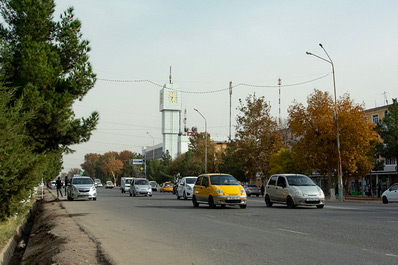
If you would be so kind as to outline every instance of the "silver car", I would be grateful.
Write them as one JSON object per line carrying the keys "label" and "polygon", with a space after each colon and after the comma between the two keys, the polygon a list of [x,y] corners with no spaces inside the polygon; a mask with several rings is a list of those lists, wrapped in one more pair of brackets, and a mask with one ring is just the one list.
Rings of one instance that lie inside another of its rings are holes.
{"label": "silver car", "polygon": [[68,186],[67,191],[67,198],[68,200],[81,199],[91,199],[96,200],[97,198],[97,191],[94,182],[90,177],[86,177],[82,176],[83,177],[74,177],[71,182]]}
{"label": "silver car", "polygon": [[259,197],[260,193],[260,189],[254,184],[247,184],[243,185],[243,186],[246,192],[247,196],[256,195],[254,196]]}
{"label": "silver car", "polygon": [[296,174],[279,174],[271,176],[265,188],[265,202],[268,207],[272,207],[273,203],[277,203],[286,204],[289,208],[293,208],[298,205],[303,205],[307,206],[314,205],[318,208],[324,208],[325,196],[321,188],[316,185],[310,178],[304,175]]}
{"label": "silver car", "polygon": [[139,195],[152,196],[152,188],[147,179],[139,178],[135,179],[133,179],[132,183],[131,181],[129,192],[130,196],[135,196]]}

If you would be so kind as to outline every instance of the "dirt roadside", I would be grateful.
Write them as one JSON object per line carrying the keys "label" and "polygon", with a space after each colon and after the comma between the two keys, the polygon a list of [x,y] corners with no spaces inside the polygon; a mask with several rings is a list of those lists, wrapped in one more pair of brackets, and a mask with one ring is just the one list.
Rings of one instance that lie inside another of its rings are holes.
{"label": "dirt roadside", "polygon": [[63,197],[59,202],[50,190],[44,189],[44,199],[40,203],[26,249],[22,259],[22,264],[57,264],[61,265],[66,264],[111,264],[102,252],[100,244],[96,242],[85,233],[62,206]]}

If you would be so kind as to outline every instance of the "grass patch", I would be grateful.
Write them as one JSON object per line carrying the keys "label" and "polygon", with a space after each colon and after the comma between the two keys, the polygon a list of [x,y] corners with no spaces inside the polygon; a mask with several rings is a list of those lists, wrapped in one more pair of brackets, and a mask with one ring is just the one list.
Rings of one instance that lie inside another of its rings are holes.
{"label": "grass patch", "polygon": [[14,233],[18,226],[22,224],[26,218],[35,200],[31,199],[30,202],[25,203],[25,205],[21,207],[20,211],[16,217],[11,217],[6,220],[2,222],[0,222],[0,250],[2,250],[7,243],[9,239],[11,239],[14,235]]}

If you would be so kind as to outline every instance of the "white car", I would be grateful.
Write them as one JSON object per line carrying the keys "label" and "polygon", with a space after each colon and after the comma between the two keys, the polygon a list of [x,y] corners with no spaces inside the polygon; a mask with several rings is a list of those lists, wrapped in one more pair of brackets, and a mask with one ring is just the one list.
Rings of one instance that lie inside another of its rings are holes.
{"label": "white car", "polygon": [[394,183],[390,188],[383,192],[382,196],[382,200],[384,204],[388,204],[390,202],[398,202],[398,183]]}
{"label": "white car", "polygon": [[193,194],[193,188],[197,179],[197,177],[191,176],[187,177],[183,177],[180,181],[178,185],[176,195],[178,200],[179,199],[182,197],[185,200],[189,199],[187,198],[192,198]]}
{"label": "white car", "polygon": [[81,199],[91,199],[96,200],[97,198],[97,191],[93,180],[89,177],[85,177],[81,176],[83,177],[74,177],[71,182],[68,186],[67,191],[67,198],[68,200]]}
{"label": "white car", "polygon": [[130,196],[134,196],[134,197],[138,195],[152,196],[152,188],[147,179],[141,178],[136,178],[138,179],[133,179],[130,185],[129,194]]}
{"label": "white car", "polygon": [[273,203],[277,203],[286,204],[290,208],[294,208],[295,206],[302,205],[309,206],[313,205],[319,208],[323,208],[325,201],[325,196],[321,188],[316,185],[310,178],[304,175],[296,174],[278,174],[270,177],[267,184],[265,188],[265,202],[267,207],[272,207]]}

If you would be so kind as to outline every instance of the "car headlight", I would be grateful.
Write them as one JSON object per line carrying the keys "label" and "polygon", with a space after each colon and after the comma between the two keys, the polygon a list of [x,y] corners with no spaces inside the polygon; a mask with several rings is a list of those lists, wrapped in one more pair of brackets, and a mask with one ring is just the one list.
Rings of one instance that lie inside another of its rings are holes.
{"label": "car headlight", "polygon": [[191,186],[187,186],[187,190],[192,190],[192,187]]}
{"label": "car headlight", "polygon": [[299,188],[295,188],[297,189],[294,189],[295,195],[298,196],[305,196],[305,195]]}
{"label": "car headlight", "polygon": [[223,191],[221,189],[217,189],[216,192],[219,194],[223,194]]}
{"label": "car headlight", "polygon": [[240,190],[241,194],[245,194],[245,192],[246,194],[245,189],[242,189]]}

